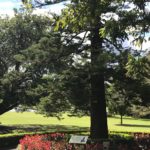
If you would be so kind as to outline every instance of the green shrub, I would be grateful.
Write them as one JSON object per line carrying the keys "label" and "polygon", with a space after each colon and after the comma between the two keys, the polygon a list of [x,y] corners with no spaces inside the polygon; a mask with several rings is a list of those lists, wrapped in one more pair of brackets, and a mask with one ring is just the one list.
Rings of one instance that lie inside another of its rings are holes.
{"label": "green shrub", "polygon": [[7,147],[11,147],[16,146],[19,142],[19,140],[24,136],[22,135],[13,135],[15,136],[10,136],[0,137],[0,144],[1,148]]}

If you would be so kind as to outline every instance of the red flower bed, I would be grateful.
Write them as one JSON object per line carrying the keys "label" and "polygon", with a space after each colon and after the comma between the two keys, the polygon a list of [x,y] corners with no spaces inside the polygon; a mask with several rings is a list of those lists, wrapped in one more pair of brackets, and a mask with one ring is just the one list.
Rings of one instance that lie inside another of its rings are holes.
{"label": "red flower bed", "polygon": [[34,136],[26,136],[22,139],[20,140],[21,150],[35,150],[33,149],[40,150],[44,150],[42,149],[46,150],[50,150],[51,145],[51,141],[44,140],[48,137],[45,135],[36,135]]}
{"label": "red flower bed", "polygon": [[20,141],[20,150],[60,150],[66,146],[66,144],[63,140],[64,138],[64,134],[58,133],[53,133],[55,134],[38,135],[31,136],[27,135],[22,139]]}

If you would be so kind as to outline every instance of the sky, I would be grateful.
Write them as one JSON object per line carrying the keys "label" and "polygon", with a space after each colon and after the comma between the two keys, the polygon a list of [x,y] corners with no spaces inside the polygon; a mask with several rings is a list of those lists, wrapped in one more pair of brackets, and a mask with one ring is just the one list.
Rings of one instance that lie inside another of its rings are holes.
{"label": "sky", "polygon": [[[15,8],[19,9],[22,5],[22,4],[21,0],[0,0],[0,15],[4,15],[8,14],[9,16],[13,16],[14,12],[13,14],[13,9]],[[48,11],[53,12],[60,13],[62,8],[63,8],[64,4],[63,6],[63,3],[59,3],[61,4],[56,4],[52,6],[54,7],[50,6],[49,5],[49,9],[45,8],[35,10],[39,13],[41,13],[50,12]]]}
{"label": "sky", "polygon": [[13,8],[18,8],[22,5],[20,0],[0,0],[0,14],[10,14],[8,15],[13,16]]}
{"label": "sky", "polygon": [[[19,8],[23,5],[22,4],[21,0],[0,0],[0,14],[6,14],[7,13],[8,15],[8,12],[10,16],[12,12],[13,15],[13,8]],[[58,11],[60,12],[63,6],[62,2],[61,4],[57,4],[54,6],[53,7],[49,7],[51,11],[59,12]],[[147,9],[150,9],[150,2],[148,2]]]}
{"label": "sky", "polygon": [[[0,15],[4,15],[8,14],[9,16],[13,16],[14,12],[13,14],[13,9],[15,8],[19,9],[22,5],[22,4],[21,0],[0,0]],[[64,3],[60,3],[62,4],[56,4],[52,6],[49,6],[49,8],[37,9],[36,12],[43,14],[45,14],[47,12],[52,12],[61,13],[61,9],[64,7]],[[147,42],[143,44],[143,49],[147,49],[148,48],[150,52],[150,41]],[[132,40],[132,36],[130,39],[130,40],[125,42],[127,46],[128,44],[130,45]],[[150,11],[150,3],[148,3],[147,9],[149,9]],[[150,33],[149,34],[148,32],[147,37],[150,37]]]}

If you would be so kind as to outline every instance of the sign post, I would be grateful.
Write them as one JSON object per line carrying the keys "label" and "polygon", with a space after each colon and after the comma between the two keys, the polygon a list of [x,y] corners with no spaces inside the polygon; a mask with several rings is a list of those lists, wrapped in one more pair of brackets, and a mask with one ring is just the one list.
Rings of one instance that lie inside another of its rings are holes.
{"label": "sign post", "polygon": [[103,149],[105,150],[109,150],[110,142],[108,141],[104,141],[103,144]]}
{"label": "sign post", "polygon": [[69,141],[69,143],[73,145],[74,148],[75,144],[81,145],[85,146],[86,142],[87,144],[88,136],[72,135]]}
{"label": "sign post", "polygon": [[88,136],[82,136],[76,135],[72,135],[69,141],[70,144],[86,144],[88,139]]}

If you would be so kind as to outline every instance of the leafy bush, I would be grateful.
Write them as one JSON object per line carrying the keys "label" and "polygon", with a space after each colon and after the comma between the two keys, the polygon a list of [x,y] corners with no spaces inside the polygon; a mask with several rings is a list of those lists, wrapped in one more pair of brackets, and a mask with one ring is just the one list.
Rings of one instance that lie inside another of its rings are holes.
{"label": "leafy bush", "polygon": [[19,142],[19,140],[24,136],[18,135],[19,136],[14,135],[16,136],[10,136],[0,137],[0,148],[11,147],[12,147],[16,146]]}
{"label": "leafy bush", "polygon": [[130,134],[132,133],[125,133],[127,132],[123,133],[111,132],[113,133],[110,133],[109,137],[111,138],[109,139],[118,140],[133,140],[134,137],[132,137],[134,136]]}

